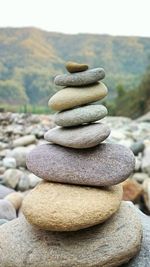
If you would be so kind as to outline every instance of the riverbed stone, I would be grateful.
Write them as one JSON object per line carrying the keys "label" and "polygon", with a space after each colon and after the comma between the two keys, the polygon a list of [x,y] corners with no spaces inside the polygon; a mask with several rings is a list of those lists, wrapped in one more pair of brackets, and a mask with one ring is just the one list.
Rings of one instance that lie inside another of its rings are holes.
{"label": "riverbed stone", "polygon": [[18,147],[25,146],[35,143],[36,141],[35,135],[28,135],[21,137],[13,141],[12,146],[14,147]]}
{"label": "riverbed stone", "polygon": [[[23,216],[0,227],[0,267],[6,266],[21,267],[25,267],[29,266],[34,267],[60,267],[73,266],[84,267],[82,266],[90,267],[95,266],[104,267],[116,267],[128,261],[134,256],[136,255],[140,248],[142,230],[140,221],[134,208],[129,206],[128,203],[123,202],[118,212],[104,223],[82,230],[71,232],[54,232],[37,229],[29,224],[24,218]],[[13,245],[13,254],[12,251],[12,243]]]}
{"label": "riverbed stone", "polygon": [[81,72],[70,74],[57,75],[54,80],[54,82],[56,85],[63,86],[81,86],[86,85],[93,84],[101,80],[105,77],[105,72],[103,68],[94,68],[96,69],[92,69]]}
{"label": "riverbed stone", "polygon": [[56,113],[54,120],[57,125],[64,127],[76,126],[88,123],[94,122],[103,118],[107,115],[108,112],[106,107],[102,105],[84,105],[86,106],[76,108],[69,110],[64,111]]}
{"label": "riverbed stone", "polygon": [[5,157],[3,160],[3,166],[6,168],[16,168],[16,159],[12,157]]}
{"label": "riverbed stone", "polygon": [[21,206],[23,199],[23,195],[19,192],[14,192],[10,194],[5,197],[5,199],[6,199],[11,202],[15,209],[18,210],[19,210],[19,209]]}
{"label": "riverbed stone", "polygon": [[0,219],[12,220],[16,218],[16,211],[13,205],[12,204],[12,203],[5,199],[0,199]]}
{"label": "riverbed stone", "polygon": [[46,141],[51,142],[55,144],[61,145],[66,147],[77,148],[81,149],[93,147],[99,144],[105,140],[109,135],[110,134],[110,130],[108,126],[104,124],[98,123],[94,123],[88,125],[73,127],[70,128],[56,127],[52,129],[45,133],[44,137]]}
{"label": "riverbed stone", "polygon": [[14,192],[14,190],[10,188],[5,186],[6,185],[1,185],[0,183],[0,199],[2,199],[13,192]]}
{"label": "riverbed stone", "polygon": [[143,230],[143,236],[141,246],[141,248],[138,254],[126,264],[121,266],[124,267],[148,267],[150,263],[150,217],[141,212],[139,209],[135,208],[135,207],[131,202],[130,205],[137,213],[138,214],[141,221],[142,226]]}
{"label": "riverbed stone", "polygon": [[134,168],[134,156],[131,150],[121,145],[105,143],[94,147],[81,150],[81,149],[66,148],[53,144],[45,144],[38,146],[28,154],[27,159],[27,166],[29,170],[37,176],[50,181],[57,182],[67,183],[72,184],[78,184],[94,186],[107,186],[117,184],[125,180],[132,172]]}
{"label": "riverbed stone", "polygon": [[82,229],[101,223],[105,221],[113,214],[117,211],[120,205],[122,198],[122,185],[117,185],[107,188],[95,188],[64,184],[46,182],[42,182],[25,197],[22,210],[26,218],[31,224],[36,226],[41,229],[53,231],[73,231]]}
{"label": "riverbed stone", "polygon": [[88,65],[86,64],[82,64],[75,62],[69,61],[67,62],[66,62],[65,66],[68,71],[68,72],[73,73],[77,72],[86,71],[88,69]]}
{"label": "riverbed stone", "polygon": [[17,169],[9,169],[5,171],[4,176],[4,183],[5,185],[14,189],[16,188],[22,176],[24,175],[22,171]]}
{"label": "riverbed stone", "polygon": [[60,111],[70,109],[74,107],[80,106],[97,101],[103,99],[107,94],[107,87],[102,82],[98,82],[98,83],[84,87],[84,90],[82,87],[78,88],[74,87],[68,87],[61,90],[57,92],[51,97],[48,103],[49,107],[57,111]]}

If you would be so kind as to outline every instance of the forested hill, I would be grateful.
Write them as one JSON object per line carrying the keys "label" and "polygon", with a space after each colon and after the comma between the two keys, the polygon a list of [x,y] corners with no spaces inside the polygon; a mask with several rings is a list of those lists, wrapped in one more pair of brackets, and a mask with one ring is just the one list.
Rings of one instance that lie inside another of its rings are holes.
{"label": "forested hill", "polygon": [[150,38],[132,37],[117,37],[106,35],[80,34],[74,35],[69,35],[65,34],[48,32],[33,28],[0,28],[0,103],[5,102],[12,104],[19,104],[27,102],[33,104],[46,104],[49,95],[53,94],[54,89],[53,82],[53,77],[57,74],[65,72],[64,62],[68,60],[75,60],[80,62],[87,63],[92,67],[96,67],[101,66],[105,68],[106,73],[106,77],[105,81],[109,87],[111,96],[115,93],[115,89],[118,84],[122,84],[126,90],[130,90],[138,84],[148,64],[148,60],[150,55]]}

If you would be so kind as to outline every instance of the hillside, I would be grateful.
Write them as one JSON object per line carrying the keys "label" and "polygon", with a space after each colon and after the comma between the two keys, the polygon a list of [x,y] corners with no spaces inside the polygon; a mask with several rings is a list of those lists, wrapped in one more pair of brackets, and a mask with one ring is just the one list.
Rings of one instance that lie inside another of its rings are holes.
{"label": "hillside", "polygon": [[55,75],[60,73],[65,72],[64,62],[68,60],[74,60],[87,63],[92,67],[96,67],[101,66],[105,68],[106,73],[106,77],[105,81],[109,88],[110,96],[115,95],[115,89],[118,84],[122,84],[127,91],[138,85],[147,66],[150,54],[150,38],[132,37],[117,37],[105,35],[82,34],[72,35],[48,32],[33,28],[0,28],[0,103],[15,104],[19,105],[25,102],[31,104],[46,105],[49,95],[52,95],[55,89],[52,82]]}

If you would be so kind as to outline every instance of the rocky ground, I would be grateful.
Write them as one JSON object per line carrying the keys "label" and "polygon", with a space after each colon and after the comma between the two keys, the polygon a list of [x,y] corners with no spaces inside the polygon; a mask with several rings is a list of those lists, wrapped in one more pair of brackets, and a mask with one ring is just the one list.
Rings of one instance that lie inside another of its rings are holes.
{"label": "rocky ground", "polygon": [[[47,130],[54,127],[53,115],[38,115],[24,114],[4,113],[0,113],[0,204],[0,225],[16,217],[16,209],[18,217],[21,213],[21,205],[24,195],[38,184],[41,179],[28,171],[26,167],[26,154],[34,148],[38,144],[45,143],[43,136]],[[150,214],[150,112],[136,120],[123,117],[109,117],[109,116],[102,120],[104,122],[110,126],[111,132],[110,136],[107,140],[107,142],[122,144],[131,148],[135,155],[136,163],[134,173],[128,180],[123,183],[124,193],[124,200],[130,200],[135,204],[143,211],[148,214]]]}

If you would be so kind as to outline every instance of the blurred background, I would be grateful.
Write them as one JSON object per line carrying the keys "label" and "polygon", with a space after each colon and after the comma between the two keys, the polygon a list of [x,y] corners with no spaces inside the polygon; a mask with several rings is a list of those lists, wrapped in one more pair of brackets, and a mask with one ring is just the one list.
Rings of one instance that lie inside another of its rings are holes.
{"label": "blurred background", "polygon": [[142,115],[148,111],[150,107],[150,92],[149,88],[150,80],[150,28],[149,10],[150,4],[148,0],[130,1],[108,0],[104,1],[98,0],[89,1],[79,0],[75,2],[67,0],[60,1],[56,0],[39,0],[38,2],[34,0],[21,1],[17,0],[9,1],[1,1],[0,16],[0,106],[1,110],[20,112],[45,113],[51,112],[47,107],[47,102],[50,95],[54,94],[55,88],[53,82],[54,75],[65,72],[64,63],[68,60],[73,60],[89,64],[90,68],[102,66],[106,72],[106,77],[105,82],[109,89],[109,95],[105,101],[105,105],[108,106],[110,115],[121,115],[136,118]]}
{"label": "blurred background", "polygon": [[4,198],[9,193],[15,190],[25,192],[32,188],[39,182],[40,178],[28,172],[25,161],[26,154],[38,144],[43,143],[44,133],[50,128],[54,127],[53,114],[47,105],[48,100],[56,91],[53,80],[56,75],[66,72],[64,65],[66,61],[75,61],[89,64],[89,68],[104,67],[107,76],[104,81],[108,87],[109,93],[102,103],[108,108],[109,116],[103,120],[112,128],[108,142],[119,143],[131,148],[135,155],[136,162],[134,173],[124,184],[124,199],[131,200],[146,213],[150,213],[150,26],[150,18],[149,14],[150,6],[149,0],[94,0],[90,1],[80,0],[73,1],[69,0],[12,0],[0,0],[0,198]]}

